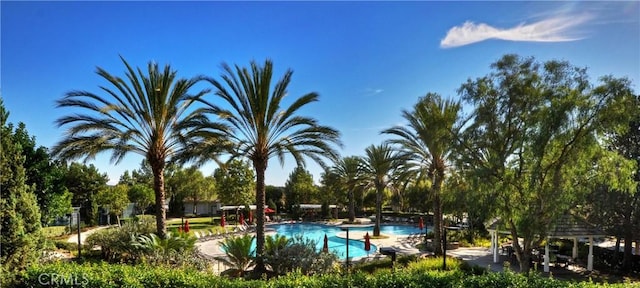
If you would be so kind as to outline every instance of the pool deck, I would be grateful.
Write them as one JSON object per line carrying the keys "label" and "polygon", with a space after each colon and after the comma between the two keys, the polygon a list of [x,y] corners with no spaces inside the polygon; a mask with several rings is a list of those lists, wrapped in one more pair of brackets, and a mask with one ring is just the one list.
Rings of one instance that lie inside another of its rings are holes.
{"label": "pool deck", "polygon": [[[403,235],[381,234],[386,238],[370,239],[371,243],[379,249],[383,247],[390,247],[395,249],[397,253],[405,255],[414,254],[425,254],[414,247],[421,241],[420,237]],[[196,247],[205,255],[210,258],[217,257],[225,257],[226,255],[220,248],[220,242],[226,238],[219,238],[195,243]],[[363,257],[353,258],[352,261],[365,261],[382,257],[386,257],[376,251],[372,251],[370,255]],[[349,240],[359,240],[364,241],[364,235],[368,232],[362,231],[349,231]],[[227,269],[219,261],[215,261],[213,269],[215,273],[219,273]],[[354,225],[350,224],[349,227],[370,227],[369,219],[362,218],[362,225]],[[335,235],[340,238],[346,238],[346,232],[339,232]],[[264,235],[268,236],[276,234],[275,231],[266,230]],[[334,222],[324,224],[336,226],[344,226]],[[256,235],[253,231],[250,235]]]}
{"label": "pool deck", "polygon": [[[371,243],[379,249],[385,247],[390,247],[395,249],[399,254],[408,255],[430,255],[430,253],[424,252],[415,248],[421,241],[423,236],[415,236],[383,234],[387,238],[371,239]],[[493,271],[499,272],[503,270],[503,265],[492,263],[492,257],[488,248],[474,247],[469,248],[462,248],[447,251],[447,255],[455,257],[470,263],[470,264],[488,268]],[[225,253],[220,250],[220,243],[225,238],[219,238],[195,243],[201,252],[210,258],[217,257],[226,257]],[[352,259],[352,261],[367,261],[387,257],[373,250],[370,255]],[[349,231],[349,238],[351,239],[364,241],[365,231]],[[212,272],[218,274],[227,269],[220,261],[214,261]],[[267,236],[277,234],[273,231],[268,229],[264,232]],[[346,232],[338,232],[336,237],[346,238]],[[325,223],[328,225],[340,225],[335,223]],[[363,223],[367,223],[365,218]],[[362,226],[371,226],[366,224]],[[256,233],[248,233],[253,235]]]}

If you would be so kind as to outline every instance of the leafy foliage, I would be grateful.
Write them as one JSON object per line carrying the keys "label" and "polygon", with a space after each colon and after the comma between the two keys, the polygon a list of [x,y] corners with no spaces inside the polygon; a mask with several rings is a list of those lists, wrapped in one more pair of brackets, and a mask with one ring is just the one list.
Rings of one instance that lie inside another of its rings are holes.
{"label": "leafy foliage", "polygon": [[129,188],[125,185],[120,184],[115,186],[109,187],[99,192],[96,196],[96,203],[104,208],[108,208],[110,213],[114,213],[117,218],[117,223],[119,223],[119,218],[122,214],[129,203],[128,192]]}
{"label": "leafy foliage", "polygon": [[197,208],[197,203],[203,201],[215,198],[216,190],[214,177],[205,177],[202,172],[193,166],[185,169],[177,168],[167,180],[168,186],[171,187],[171,191],[172,195],[183,200],[189,200],[193,201],[193,211],[182,211],[185,213],[193,213],[194,215],[198,213]]}
{"label": "leafy foliage", "polygon": [[348,273],[334,273],[310,276],[294,273],[274,279],[262,280],[227,279],[207,273],[186,269],[178,270],[161,266],[145,265],[132,266],[128,265],[97,263],[90,264],[62,263],[31,266],[14,287],[21,288],[42,286],[41,281],[52,280],[40,275],[58,275],[65,278],[64,282],[56,287],[90,287],[95,288],[134,287],[201,288],[209,287],[226,288],[290,288],[305,287],[314,288],[329,287],[374,288],[404,287],[411,288],[448,287],[453,288],[507,287],[522,288],[571,288],[616,287],[635,288],[640,287],[639,283],[600,284],[589,282],[576,282],[559,280],[533,275],[527,276],[510,272],[502,273],[489,273],[478,275],[470,275],[460,270],[442,271],[418,268],[394,273],[387,271],[380,271],[370,275],[362,272]]}
{"label": "leafy foliage", "polygon": [[318,194],[319,190],[314,183],[313,177],[305,168],[298,166],[289,174],[289,177],[286,182],[284,190],[287,207],[292,211],[294,210],[294,206],[304,203],[315,203],[319,202]]}
{"label": "leafy foliage", "polygon": [[21,152],[21,147],[14,137],[13,125],[7,122],[9,113],[5,110],[2,100],[0,99],[0,186],[2,190],[0,197],[0,279],[3,283],[12,281],[15,273],[24,269],[30,265],[35,263],[44,244],[44,239],[41,227],[41,217],[36,197],[33,193],[33,189],[26,184],[26,177],[24,165],[25,158]]}
{"label": "leafy foliage", "polygon": [[254,252],[251,248],[254,237],[249,235],[243,235],[243,236],[227,238],[221,243],[221,248],[225,251],[226,257],[216,257],[215,259],[230,267],[225,273],[231,276],[244,276],[247,270],[254,264],[253,259]]}
{"label": "leafy foliage", "polygon": [[71,212],[71,195],[64,185],[64,163],[52,160],[50,156],[47,148],[43,146],[37,147],[36,138],[29,135],[25,123],[19,123],[17,128],[13,136],[14,140],[21,148],[21,153],[25,158],[24,165],[26,177],[26,184],[33,187],[40,208],[43,225],[47,225],[53,220],[66,214]]}
{"label": "leafy foliage", "polygon": [[265,264],[268,264],[276,274],[281,275],[296,271],[300,272],[304,275],[308,275],[328,273],[334,270],[334,265],[338,260],[337,255],[320,251],[316,251],[316,242],[310,239],[304,238],[300,234],[291,239],[287,239],[283,237],[279,237],[275,238],[267,237],[266,242],[271,244],[266,245],[265,254]]}
{"label": "leafy foliage", "polygon": [[102,259],[109,261],[120,262],[133,262],[137,260],[137,256],[134,248],[131,244],[132,239],[136,239],[140,235],[148,235],[156,230],[155,221],[149,217],[141,217],[132,221],[127,221],[120,227],[114,227],[100,230],[88,236],[84,245],[91,249],[95,247],[100,247]]}
{"label": "leafy foliage", "polygon": [[615,153],[604,148],[600,143],[607,142],[607,134],[622,131],[629,122],[634,106],[630,80],[604,76],[596,86],[590,82],[585,69],[575,67],[566,62],[552,61],[540,63],[531,58],[522,58],[516,55],[506,55],[492,65],[493,72],[486,76],[468,81],[458,90],[464,100],[474,106],[473,117],[461,137],[460,167],[469,167],[464,173],[476,179],[474,190],[487,193],[488,199],[496,204],[496,211],[511,232],[513,239],[524,238],[523,246],[516,241],[514,246],[522,271],[529,271],[531,248],[538,246],[555,220],[584,199],[585,193],[599,183],[605,183],[619,189],[629,188],[633,184],[629,176],[633,165]]}
{"label": "leafy foliage", "polygon": [[354,156],[340,158],[331,170],[331,173],[335,174],[338,179],[339,187],[340,188],[347,192],[349,207],[349,222],[355,222],[355,209],[356,203],[355,194],[357,189],[363,189],[363,170],[360,165],[362,160],[360,157]]}
{"label": "leafy foliage", "polygon": [[[293,71],[289,70],[272,87],[273,61],[267,60],[261,65],[252,61],[249,68],[237,66],[233,67],[223,63],[222,80],[208,79],[215,89],[215,93],[223,102],[225,106],[219,106],[210,101],[202,101],[208,107],[204,109],[214,117],[219,118],[230,128],[222,131],[234,147],[232,157],[244,157],[250,160],[256,173],[256,238],[256,262],[258,271],[265,271],[263,258],[265,235],[264,231],[265,181],[265,175],[270,157],[277,157],[282,164],[286,154],[291,155],[300,167],[305,165],[305,156],[323,165],[325,157],[337,158],[338,152],[334,149],[333,144],[341,145],[338,131],[330,127],[321,125],[313,118],[298,115],[300,109],[319,99],[317,93],[310,93],[296,99],[288,106],[282,106]],[[203,137],[200,148],[191,150],[201,155],[207,155],[206,151],[219,146],[220,142],[213,137]],[[212,123],[203,123],[201,131],[209,131]]]}
{"label": "leafy foliage", "polygon": [[223,165],[219,168],[215,169],[213,176],[216,182],[216,191],[221,202],[230,205],[238,205],[248,203],[252,203],[255,198],[255,175],[249,163],[238,159],[234,159]]}
{"label": "leafy foliage", "polygon": [[135,203],[137,209],[139,213],[144,214],[149,205],[153,204],[154,198],[154,192],[152,188],[145,184],[133,184],[128,190],[128,198],[131,202]]}
{"label": "leafy foliage", "polygon": [[397,179],[398,172],[405,163],[407,159],[387,143],[377,145],[371,145],[365,149],[366,156],[362,157],[361,168],[363,171],[363,181],[368,186],[375,189],[376,207],[376,218],[373,232],[374,236],[380,236],[380,226],[382,214],[382,206],[385,189],[392,188],[391,185],[395,183]]}
{"label": "leafy foliage", "polygon": [[419,99],[411,111],[402,111],[403,118],[408,122],[408,126],[397,126],[382,132],[398,137],[388,142],[398,145],[403,152],[412,162],[418,180],[428,179],[432,184],[428,190],[434,207],[434,229],[435,235],[434,242],[436,254],[440,254],[442,250],[440,238],[443,229],[442,186],[452,161],[452,153],[455,146],[451,144],[455,138],[455,130],[459,120],[460,103],[455,101],[442,99],[440,95],[433,93],[428,93],[427,95]]}
{"label": "leafy foliage", "polygon": [[97,72],[110,86],[100,86],[103,96],[87,91],[72,91],[56,102],[57,106],[63,108],[77,108],[83,111],[59,118],[56,123],[60,126],[68,127],[66,137],[52,148],[52,153],[60,158],[69,160],[81,158],[92,159],[99,153],[106,151],[112,152],[111,162],[119,163],[128,153],[140,154],[148,161],[154,180],[157,232],[160,237],[166,236],[166,221],[164,176],[166,165],[184,150],[187,140],[192,138],[191,129],[193,123],[201,122],[203,115],[197,110],[190,112],[190,105],[208,91],[204,90],[192,95],[189,91],[199,82],[200,78],[188,79],[176,79],[177,72],[172,70],[168,65],[161,69],[157,63],[149,62],[146,75],[141,69],[134,69],[121,57],[123,63],[126,67],[126,82],[120,77],[113,75],[101,68],[97,68]]}
{"label": "leafy foliage", "polygon": [[72,204],[75,206],[81,207],[80,211],[81,221],[84,221],[87,225],[92,226],[96,224],[98,219],[98,210],[97,195],[108,189],[107,183],[108,179],[106,173],[100,173],[98,169],[92,164],[88,165],[74,162],[67,167],[64,179],[65,185],[73,195]]}

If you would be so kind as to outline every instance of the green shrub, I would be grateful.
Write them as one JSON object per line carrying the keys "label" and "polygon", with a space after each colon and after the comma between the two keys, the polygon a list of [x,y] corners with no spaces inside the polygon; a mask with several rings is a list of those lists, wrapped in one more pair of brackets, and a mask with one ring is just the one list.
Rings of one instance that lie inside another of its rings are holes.
{"label": "green shrub", "polygon": [[129,262],[136,261],[136,252],[134,248],[131,244],[132,240],[136,239],[139,235],[149,235],[155,231],[155,217],[148,215],[137,216],[126,222],[120,227],[115,227],[99,230],[87,237],[85,244],[89,250],[100,246],[102,259],[109,261],[122,262]]}
{"label": "green shrub", "polygon": [[334,269],[334,264],[337,260],[337,254],[316,251],[316,242],[298,235],[288,240],[273,240],[280,242],[278,247],[271,247],[264,252],[265,263],[272,267],[274,272],[281,275],[298,270],[305,275],[320,274],[330,272]]}
{"label": "green shrub", "polygon": [[[469,275],[460,270],[426,270],[431,264],[410,264],[421,268],[416,270],[386,270],[369,274],[357,271],[352,273],[343,274],[337,273],[307,276],[298,271],[275,279],[261,280],[228,279],[192,269],[175,269],[167,267],[142,264],[133,266],[121,264],[91,263],[82,264],[58,262],[51,264],[37,264],[30,267],[21,275],[18,283],[13,287],[110,287],[130,287],[134,288],[155,287],[185,287],[254,288],[295,288],[300,287],[313,288],[317,287],[380,288],[394,287],[411,288],[449,287],[453,288],[484,287],[543,288],[566,287],[570,288],[617,287],[640,288],[640,283],[600,284],[588,282],[576,282],[564,281],[532,275],[528,276],[511,272],[497,273],[488,273],[481,275]],[[57,285],[52,285],[52,277],[56,277]]]}
{"label": "green shrub", "polygon": [[240,277],[244,276],[246,271],[254,264],[254,258],[253,256],[254,252],[251,248],[254,237],[250,235],[245,235],[240,237],[233,237],[225,239],[221,244],[222,249],[225,251],[226,257],[216,257],[215,259],[230,267],[224,274],[234,277]]}
{"label": "green shrub", "polygon": [[144,263],[155,265],[166,265],[172,267],[192,267],[201,270],[205,270],[210,266],[210,262],[201,255],[195,249],[196,238],[186,233],[169,233],[164,240],[152,233],[148,235],[141,235],[131,241],[131,250],[134,254],[134,258]]}
{"label": "green shrub", "polygon": [[71,251],[77,250],[78,246],[79,245],[75,242],[70,242],[63,240],[57,240],[53,241],[53,245],[54,244],[56,249],[60,249],[64,250]]}

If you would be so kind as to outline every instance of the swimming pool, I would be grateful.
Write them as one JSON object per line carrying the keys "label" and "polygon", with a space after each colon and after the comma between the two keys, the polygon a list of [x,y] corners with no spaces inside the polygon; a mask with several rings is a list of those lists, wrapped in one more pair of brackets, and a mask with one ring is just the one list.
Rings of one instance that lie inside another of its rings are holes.
{"label": "swimming pool", "polygon": [[[337,237],[337,233],[342,231],[339,227],[335,226],[310,223],[294,223],[296,224],[283,223],[266,226],[271,229],[275,229],[276,234],[285,236],[291,238],[297,235],[301,235],[305,238],[316,241],[316,249],[321,250],[323,247],[325,234],[327,235],[328,241],[328,246],[330,251],[336,253],[341,260],[346,259],[346,239]],[[402,236],[418,233],[424,233],[425,230],[420,230],[417,226],[408,225],[384,224],[380,226],[382,234]],[[377,247],[372,244],[370,252],[364,251],[364,240],[359,240],[349,239],[349,258],[356,258],[363,257],[377,252]],[[373,235],[373,226],[349,228],[350,231],[366,231]],[[255,250],[255,239],[253,246]]]}
{"label": "swimming pool", "polygon": [[[276,224],[268,226],[270,228],[276,230],[276,234],[286,236],[287,238],[291,238],[297,235],[301,235],[305,238],[313,240],[316,242],[316,248],[319,250],[323,249],[325,233],[327,235],[328,241],[328,247],[330,251],[338,255],[339,258],[343,260],[346,259],[346,239],[337,237],[336,234],[341,231],[339,227],[319,224],[305,223],[297,223],[295,224]],[[364,241],[349,239],[349,258],[355,258],[367,256],[367,252],[364,249]],[[377,248],[375,245],[371,245],[371,249],[368,253],[372,254],[376,252]]]}
{"label": "swimming pool", "polygon": [[[415,234],[425,233],[425,229],[420,230],[419,227],[411,225],[387,224],[382,224],[380,228],[381,234],[404,236]],[[356,228],[352,228],[349,230],[356,231],[367,231],[372,234],[373,232],[373,227],[360,227]]]}
{"label": "swimming pool", "polygon": [[[342,259],[346,259],[346,239],[337,237],[336,234],[342,230],[339,227],[321,224],[305,223],[298,223],[294,224],[274,224],[267,227],[274,229],[278,235],[285,235],[288,239],[297,235],[301,235],[306,238],[316,241],[317,249],[322,249],[324,236],[326,234],[328,238],[328,242],[329,250],[336,253]],[[386,225],[381,225],[381,234],[404,235],[408,235],[423,232],[419,228],[411,225]],[[364,241],[349,239],[349,257],[357,258],[367,256],[367,251],[364,250]],[[373,235],[373,226],[363,226],[365,227],[350,228],[350,231],[366,231]],[[374,253],[377,249],[376,245],[372,245],[369,254]]]}

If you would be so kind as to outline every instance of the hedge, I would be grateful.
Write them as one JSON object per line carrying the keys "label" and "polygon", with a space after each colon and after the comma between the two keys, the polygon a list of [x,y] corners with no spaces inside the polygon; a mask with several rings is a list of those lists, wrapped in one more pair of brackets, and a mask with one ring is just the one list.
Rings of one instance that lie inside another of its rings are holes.
{"label": "hedge", "polygon": [[587,282],[572,282],[534,276],[529,277],[511,272],[499,273],[487,273],[480,275],[471,275],[461,270],[424,270],[424,264],[415,268],[409,267],[395,271],[385,270],[371,274],[364,272],[357,272],[345,275],[338,273],[315,276],[305,276],[295,273],[266,281],[256,280],[230,279],[194,270],[180,270],[155,266],[96,263],[79,264],[75,263],[58,262],[53,264],[35,265],[29,268],[21,275],[20,282],[14,287],[125,287],[136,288],[151,287],[236,288],[299,288],[322,288],[326,287],[363,288],[445,287],[449,288],[498,287],[528,288],[545,287],[575,287],[579,288],[600,287],[640,287],[640,283],[602,284]]}

